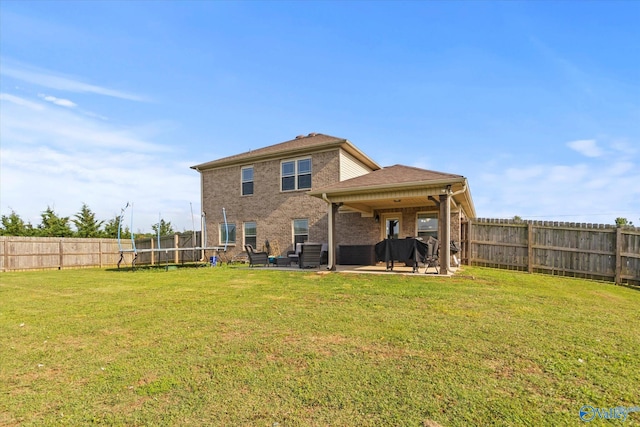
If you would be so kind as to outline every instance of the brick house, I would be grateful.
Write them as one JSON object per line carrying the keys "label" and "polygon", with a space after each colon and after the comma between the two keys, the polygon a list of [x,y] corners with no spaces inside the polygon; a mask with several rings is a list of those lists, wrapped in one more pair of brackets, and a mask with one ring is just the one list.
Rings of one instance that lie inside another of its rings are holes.
{"label": "brick house", "polygon": [[[400,238],[411,236],[445,236],[441,241],[460,241],[461,222],[476,215],[467,182],[464,176],[426,170],[400,165],[381,167],[348,140],[317,133],[311,133],[288,141],[194,166],[201,176],[201,204],[206,223],[208,246],[228,244],[227,252],[230,256],[245,249],[243,244],[251,244],[260,249],[268,239],[283,254],[295,247],[295,243],[307,241],[329,243],[329,268],[336,267],[336,250],[353,245],[372,245],[390,235]],[[449,268],[449,245],[441,245],[441,259],[445,259],[444,268]]]}

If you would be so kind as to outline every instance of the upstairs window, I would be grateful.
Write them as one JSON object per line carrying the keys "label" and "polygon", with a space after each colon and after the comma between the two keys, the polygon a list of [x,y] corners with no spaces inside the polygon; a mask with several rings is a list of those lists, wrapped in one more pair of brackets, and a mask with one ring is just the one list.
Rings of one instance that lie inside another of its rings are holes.
{"label": "upstairs window", "polygon": [[289,191],[305,189],[310,189],[312,184],[311,179],[312,168],[311,163],[311,158],[305,158],[289,161],[285,161],[281,163],[281,191]]}
{"label": "upstairs window", "polygon": [[438,238],[438,221],[437,214],[425,213],[419,213],[417,216],[417,236],[422,237],[426,240],[430,237]]}
{"label": "upstairs window", "polygon": [[252,195],[254,192],[254,171],[252,166],[248,167],[241,168],[241,175],[242,195]]}

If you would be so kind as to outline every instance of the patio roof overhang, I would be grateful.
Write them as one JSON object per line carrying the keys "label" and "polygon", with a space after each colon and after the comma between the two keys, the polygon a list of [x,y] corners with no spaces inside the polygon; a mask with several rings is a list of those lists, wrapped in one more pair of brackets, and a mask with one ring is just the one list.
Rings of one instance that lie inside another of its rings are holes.
{"label": "patio roof overhang", "polygon": [[454,179],[444,179],[398,183],[390,183],[344,188],[329,188],[313,190],[307,193],[311,196],[321,198],[325,201],[339,205],[342,212],[360,212],[362,216],[369,217],[374,216],[376,211],[403,208],[438,206],[435,201],[441,195],[450,194],[451,207],[455,210],[462,209],[467,217],[474,218],[476,214],[466,178],[461,177]]}
{"label": "patio roof overhang", "polygon": [[364,217],[372,217],[379,211],[414,207],[419,208],[437,209],[439,213],[439,234],[445,237],[440,239],[440,274],[447,274],[450,268],[450,250],[448,243],[450,239],[450,212],[460,210],[469,218],[475,218],[476,215],[467,180],[464,176],[430,171],[399,165],[395,165],[322,188],[313,189],[306,194],[325,200],[328,206],[329,265],[331,270],[335,270],[335,251],[334,245],[336,238],[335,215],[340,211],[358,212]]}

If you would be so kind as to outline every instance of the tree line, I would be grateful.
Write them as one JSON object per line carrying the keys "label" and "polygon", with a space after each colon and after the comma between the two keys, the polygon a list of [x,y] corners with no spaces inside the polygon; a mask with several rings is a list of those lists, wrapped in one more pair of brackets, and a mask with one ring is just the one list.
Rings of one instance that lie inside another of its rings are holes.
{"label": "tree line", "polygon": [[[1,216],[0,235],[5,236],[59,237],[102,238],[117,238],[120,218],[118,214],[108,220],[98,220],[95,214],[84,202],[80,211],[71,217],[60,216],[49,206],[41,214],[41,223],[35,226],[29,222],[25,222],[13,209],[10,214]],[[153,233],[136,233],[141,237],[156,236],[159,228],[161,236],[175,234],[170,221],[159,220],[161,221],[151,226]],[[132,234],[128,227],[123,225],[119,235],[123,239],[130,239]]]}

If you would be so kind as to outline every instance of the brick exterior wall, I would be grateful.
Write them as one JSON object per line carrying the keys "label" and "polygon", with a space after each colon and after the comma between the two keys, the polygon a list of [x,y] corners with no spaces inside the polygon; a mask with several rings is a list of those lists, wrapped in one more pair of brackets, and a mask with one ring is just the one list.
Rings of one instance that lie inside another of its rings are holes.
{"label": "brick exterior wall", "polygon": [[[277,244],[283,254],[293,248],[293,234],[292,225],[294,219],[309,219],[309,241],[320,242],[327,242],[328,238],[327,204],[323,200],[306,195],[307,190],[280,192],[280,159],[202,171],[203,196],[203,210],[206,214],[208,245],[220,245],[219,228],[224,222],[221,208],[225,208],[228,223],[236,223],[236,244],[228,248],[227,255],[231,256],[243,250],[244,233],[243,222],[255,221],[257,225],[257,247],[262,248],[266,239]],[[339,161],[338,150],[312,154],[312,187],[324,186],[336,182],[339,176]],[[241,167],[254,166],[254,194],[249,196],[241,196]]]}

